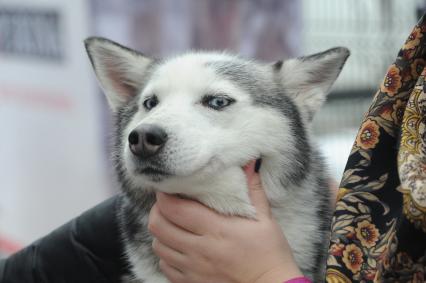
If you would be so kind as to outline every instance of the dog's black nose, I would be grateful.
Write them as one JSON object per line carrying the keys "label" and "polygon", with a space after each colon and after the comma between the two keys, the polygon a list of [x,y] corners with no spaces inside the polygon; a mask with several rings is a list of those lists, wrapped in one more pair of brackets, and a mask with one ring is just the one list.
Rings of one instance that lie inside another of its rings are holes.
{"label": "dog's black nose", "polygon": [[144,158],[152,156],[156,154],[163,146],[167,140],[167,133],[163,129],[158,126],[149,124],[142,124],[130,133],[128,138],[129,144],[130,149],[133,154],[139,157]]}

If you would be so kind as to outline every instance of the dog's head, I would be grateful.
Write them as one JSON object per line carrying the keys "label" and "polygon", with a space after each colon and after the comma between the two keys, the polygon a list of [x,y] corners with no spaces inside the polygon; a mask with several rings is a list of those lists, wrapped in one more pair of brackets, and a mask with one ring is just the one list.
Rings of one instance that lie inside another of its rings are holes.
{"label": "dog's head", "polygon": [[223,53],[194,52],[163,60],[154,59],[103,38],[90,38],[85,41],[87,50],[98,79],[118,120],[118,154],[122,169],[133,184],[144,186],[154,186],[171,179],[176,180],[195,177],[201,179],[217,174],[223,169],[232,166],[242,166],[250,160],[261,157],[273,166],[282,167],[290,179],[296,179],[308,161],[309,146],[304,129],[325,99],[327,93],[340,72],[350,52],[345,48],[334,48],[318,54],[271,64],[262,63]]}

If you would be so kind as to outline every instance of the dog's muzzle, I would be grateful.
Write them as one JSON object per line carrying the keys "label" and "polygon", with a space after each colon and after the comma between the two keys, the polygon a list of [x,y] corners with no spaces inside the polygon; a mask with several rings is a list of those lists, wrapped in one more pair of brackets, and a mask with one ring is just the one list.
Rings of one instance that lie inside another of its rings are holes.
{"label": "dog's muzzle", "polygon": [[160,127],[156,125],[148,124],[142,124],[136,128],[129,134],[128,139],[130,151],[137,157],[142,159],[154,156],[162,149],[168,139],[167,133]]}

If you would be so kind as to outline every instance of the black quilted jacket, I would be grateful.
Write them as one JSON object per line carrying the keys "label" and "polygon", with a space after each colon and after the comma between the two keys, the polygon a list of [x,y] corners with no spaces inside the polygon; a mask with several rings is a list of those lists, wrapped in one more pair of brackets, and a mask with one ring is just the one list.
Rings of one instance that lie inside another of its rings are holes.
{"label": "black quilted jacket", "polygon": [[92,282],[96,283],[111,282],[120,282],[120,277],[126,273],[126,263],[123,257],[123,248],[119,240],[119,236],[115,213],[119,200],[118,196],[107,200],[45,236],[19,252],[0,262],[0,283],[60,283],[64,282],[75,283]]}

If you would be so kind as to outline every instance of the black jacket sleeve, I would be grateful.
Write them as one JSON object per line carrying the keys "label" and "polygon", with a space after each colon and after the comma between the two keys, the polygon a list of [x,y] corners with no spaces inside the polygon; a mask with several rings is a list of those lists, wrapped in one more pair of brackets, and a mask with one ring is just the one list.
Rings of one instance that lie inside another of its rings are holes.
{"label": "black jacket sleeve", "polygon": [[60,283],[64,282],[75,283],[92,282],[96,283],[111,282],[120,282],[120,277],[127,273],[125,260],[123,256],[123,247],[120,239],[116,213],[121,197],[117,196],[107,200],[91,209],[45,236],[24,249],[4,260],[0,261],[0,283]]}

